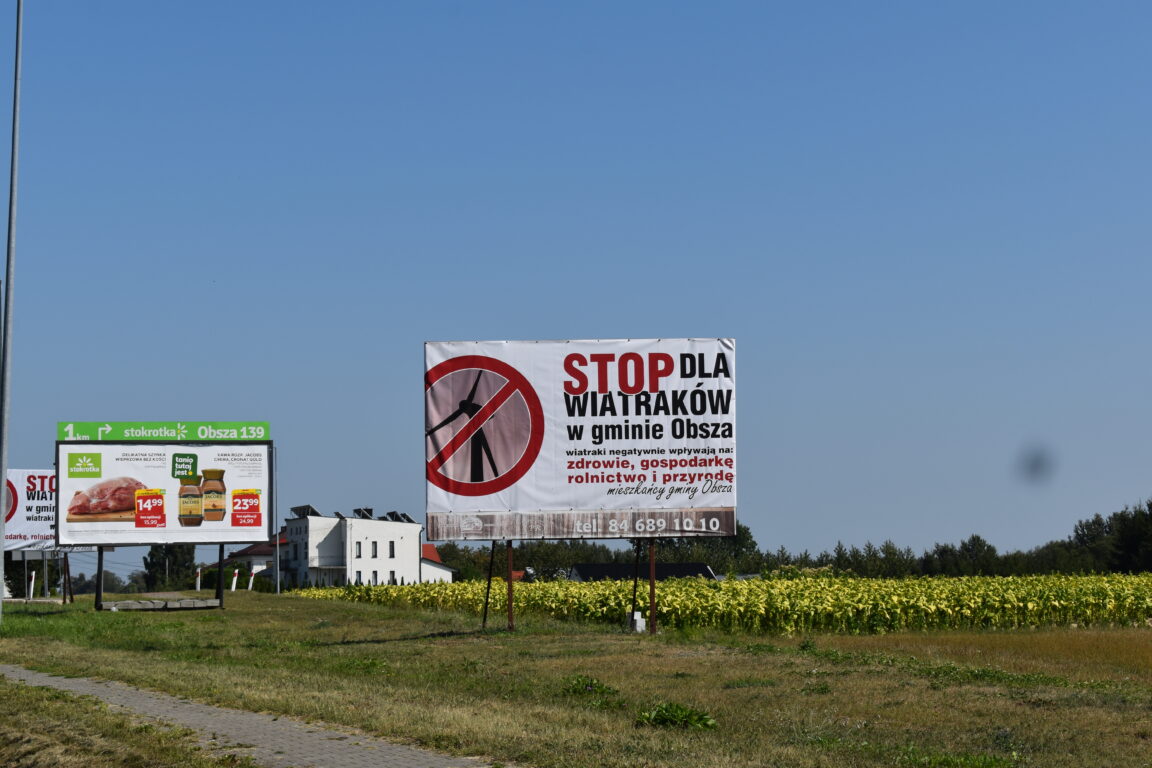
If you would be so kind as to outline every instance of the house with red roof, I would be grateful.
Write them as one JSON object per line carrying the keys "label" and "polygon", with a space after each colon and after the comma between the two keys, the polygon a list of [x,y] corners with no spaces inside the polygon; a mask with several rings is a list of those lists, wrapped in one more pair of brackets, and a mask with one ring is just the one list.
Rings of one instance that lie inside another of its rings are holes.
{"label": "house with red roof", "polygon": [[422,546],[422,556],[420,566],[421,580],[425,582],[440,581],[452,582],[456,571],[443,563],[434,544],[425,542]]}

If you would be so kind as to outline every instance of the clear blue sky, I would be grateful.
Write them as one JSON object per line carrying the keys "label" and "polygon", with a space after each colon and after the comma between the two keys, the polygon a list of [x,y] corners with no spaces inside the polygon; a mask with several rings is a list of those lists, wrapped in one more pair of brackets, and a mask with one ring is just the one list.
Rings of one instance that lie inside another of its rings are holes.
{"label": "clear blue sky", "polygon": [[[1004,552],[1067,536],[1077,520],[1152,497],[1148,348],[1152,183],[1152,7],[1140,2],[644,3],[135,2],[35,0],[26,7],[11,466],[50,466],[57,420],[269,420],[279,451],[280,510],[307,502],[327,513],[363,505],[423,515],[422,341],[735,336],[737,343],[739,514],[763,548],[813,551],[888,539],[917,551],[979,533]],[[1029,479],[1019,471],[1021,455],[1039,449],[1051,471]],[[0,61],[11,60],[13,3],[0,17]],[[143,551],[114,555],[133,570]]]}

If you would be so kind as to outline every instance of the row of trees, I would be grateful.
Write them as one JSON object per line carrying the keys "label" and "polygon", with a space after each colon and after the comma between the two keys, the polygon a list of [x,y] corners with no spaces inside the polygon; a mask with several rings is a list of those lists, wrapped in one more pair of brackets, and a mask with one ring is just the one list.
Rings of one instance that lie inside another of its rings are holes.
{"label": "row of trees", "polygon": [[[719,574],[769,573],[787,568],[827,568],[866,577],[902,578],[911,576],[1016,575],[1059,573],[1152,572],[1152,498],[1104,517],[1098,514],[1075,525],[1071,536],[1030,550],[1002,553],[977,534],[957,544],[939,544],[919,555],[888,540],[877,546],[867,542],[862,548],[838,543],[830,552],[792,554],[782,547],[774,552],[761,551],[749,528],[741,523],[734,537],[657,539],[657,560],[663,562],[704,562]],[[527,571],[533,579],[548,580],[564,578],[576,563],[634,563],[637,551],[584,540],[518,542],[514,550],[514,569]],[[104,574],[104,592],[125,593],[184,590],[193,584],[197,567],[194,545],[159,545],[151,547],[143,560],[143,568],[125,579],[107,570]],[[466,580],[486,578],[494,553],[486,546],[474,547],[450,542],[437,545],[442,560]],[[9,552],[5,554],[5,576],[11,594],[22,598],[27,587]],[[96,577],[74,574],[73,589],[76,593],[95,592]],[[58,588],[62,577],[54,561],[49,561],[47,576],[50,587]],[[503,573],[505,555],[502,548],[495,552],[494,573]],[[215,569],[203,573],[202,588],[215,588]],[[632,542],[646,560],[647,540]]]}
{"label": "row of trees", "polygon": [[[782,547],[774,552],[761,551],[748,527],[739,523],[736,537],[657,539],[657,560],[661,562],[704,562],[719,574],[769,573],[787,568],[825,568],[866,577],[900,578],[913,576],[1018,575],[1058,573],[1152,572],[1152,499],[1115,513],[1078,522],[1068,539],[1053,541],[1033,549],[1002,554],[980,535],[974,535],[957,544],[938,544],[918,556],[909,548],[901,548],[889,540],[878,546],[867,542],[862,548],[838,543],[831,552],[792,554]],[[526,571],[530,578],[545,580],[563,578],[576,563],[634,563],[635,551],[582,540],[550,542],[519,542],[514,550],[514,569]],[[437,546],[444,563],[458,570],[461,580],[485,578],[492,554],[488,547],[469,547],[452,542]],[[494,573],[504,573],[504,549],[497,549]],[[646,540],[631,542],[642,549],[642,560],[647,558]]]}

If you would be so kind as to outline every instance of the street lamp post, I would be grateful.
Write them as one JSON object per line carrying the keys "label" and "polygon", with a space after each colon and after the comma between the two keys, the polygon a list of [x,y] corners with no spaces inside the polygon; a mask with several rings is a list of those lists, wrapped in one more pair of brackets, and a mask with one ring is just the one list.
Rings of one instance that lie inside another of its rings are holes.
{"label": "street lamp post", "polygon": [[[15,232],[17,193],[21,65],[23,0],[16,0],[15,54],[11,142],[7,242],[2,323],[2,350],[0,354],[0,484],[0,488],[7,488],[9,418],[10,412],[13,282],[15,259]],[[8,509],[2,509],[0,513],[0,542],[4,542],[4,520]],[[0,555],[0,587],[3,580],[3,559]]]}

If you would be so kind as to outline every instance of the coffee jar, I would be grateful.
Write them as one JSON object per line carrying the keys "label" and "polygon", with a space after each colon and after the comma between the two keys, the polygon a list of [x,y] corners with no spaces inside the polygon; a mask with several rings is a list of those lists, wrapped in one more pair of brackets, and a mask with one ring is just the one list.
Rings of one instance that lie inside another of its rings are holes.
{"label": "coffee jar", "polygon": [[204,519],[211,522],[218,522],[224,520],[226,513],[226,489],[223,479],[225,469],[203,469],[204,480],[200,487],[200,491],[202,495]]}
{"label": "coffee jar", "polygon": [[201,488],[200,489],[201,475],[180,478],[181,485],[178,494],[178,521],[181,526],[200,526],[204,519]]}

